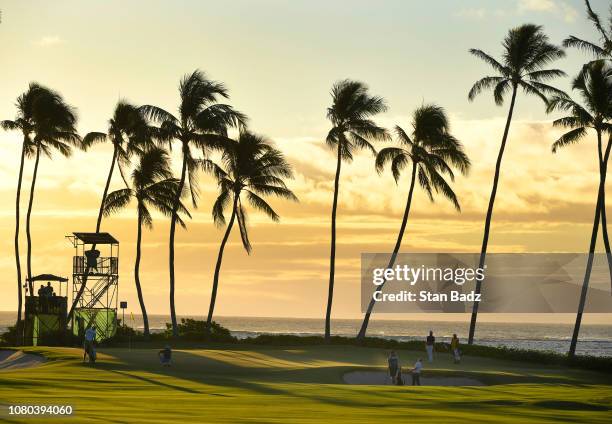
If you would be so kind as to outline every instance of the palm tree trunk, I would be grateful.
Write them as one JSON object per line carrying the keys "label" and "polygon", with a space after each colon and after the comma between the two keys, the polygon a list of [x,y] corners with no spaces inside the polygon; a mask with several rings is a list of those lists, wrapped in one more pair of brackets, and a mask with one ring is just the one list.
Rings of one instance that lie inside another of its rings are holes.
{"label": "palm tree trunk", "polygon": [[17,284],[18,306],[16,327],[18,332],[20,331],[23,300],[22,286],[21,279],[22,278],[21,271],[21,266],[19,250],[20,215],[20,199],[22,182],[24,165],[25,160],[26,146],[27,139],[24,137],[21,156],[16,195],[16,213],[15,228],[14,245],[16,265],[17,275]]}
{"label": "palm tree trunk", "polygon": [[33,283],[31,280],[32,276],[31,265],[32,241],[31,240],[31,215],[33,204],[34,194],[38,168],[40,156],[40,146],[38,143],[37,145],[35,163],[33,173],[30,190],[28,207],[26,217],[26,226],[27,248],[27,265],[28,285],[31,296],[34,296],[34,290]]}
{"label": "palm tree trunk", "polygon": [[338,146],[337,161],[337,165],[334,183],[334,192],[331,219],[331,231],[330,264],[328,299],[326,312],[325,329],[325,338],[329,339],[331,335],[331,316],[334,288],[335,265],[336,243],[336,222],[337,204],[339,189],[339,180],[340,176],[342,159],[340,141],[339,141]]}
{"label": "palm tree trunk", "polygon": [[139,302],[143,318],[144,330],[144,336],[148,337],[150,333],[148,317],[144,301],[141,287],[139,270],[140,266],[141,256],[142,225],[141,207],[139,200],[138,211],[138,226],[137,231],[136,254],[134,270],[135,282]]}
{"label": "palm tree trunk", "polygon": [[209,311],[206,325],[207,331],[211,328],[217,293],[219,277],[224,249],[228,240],[236,216],[237,210],[238,194],[234,194],[234,198],[232,214],[221,243],[215,268]]}
{"label": "palm tree trunk", "polygon": [[[589,254],[587,260],[587,264],[580,297],[576,319],[571,342],[568,354],[570,358],[574,358],[578,339],[582,317],[584,310],[590,277],[592,269],[593,259],[596,246],[598,229],[602,207],[603,196],[606,174],[604,170],[602,161],[599,159],[600,180],[598,190],[598,196],[589,249]],[[599,157],[602,158],[601,131],[598,130],[597,134],[598,140],[598,145]]]}
{"label": "palm tree trunk", "polygon": [[186,150],[188,146],[186,142],[183,142],[183,158],[181,176],[173,207],[173,211],[171,219],[169,241],[169,268],[170,288],[169,292],[170,302],[170,309],[173,337],[178,337],[178,327],[175,306],[175,270],[174,266],[175,250],[174,241],[175,239],[176,223],[181,194],[183,190],[186,176],[187,160]]}
{"label": "palm tree trunk", "polygon": [[[396,242],[394,249],[389,262],[387,268],[392,268],[399,252],[406,227],[409,215],[415,183],[417,167],[416,163],[413,163],[410,186],[406,205],[402,221]],[[369,303],[361,328],[357,336],[358,340],[365,337],[371,314],[374,306],[376,302],[372,296]],[[382,291],[383,287],[386,282],[386,280],[377,287],[375,292],[379,292]]]}
{"label": "palm tree trunk", "polygon": [[[499,179],[502,160],[508,136],[517,94],[517,85],[514,83],[511,101],[503,136],[496,163],[493,184],[485,220],[485,225],[479,263],[479,268],[484,268],[493,210]],[[473,344],[479,304],[478,302],[474,302],[471,318],[468,340],[468,344]],[[481,290],[482,280],[476,281],[475,293],[480,294]]]}
{"label": "palm tree trunk", "polygon": [[[611,285],[611,294],[612,292],[612,253],[610,248],[610,244],[608,236],[607,225],[606,211],[605,190],[605,183],[602,191],[601,208],[601,215],[602,235],[606,253],[609,270]],[[610,136],[607,144],[605,153],[603,158],[599,159],[603,161],[603,171],[607,176],[607,165],[612,145],[612,136]]]}
{"label": "palm tree trunk", "polygon": [[100,205],[96,225],[96,233],[100,232],[100,230],[103,214],[105,201],[108,194],[109,189],[118,155],[118,149],[116,145],[114,148],[111,164],[107,178]]}
{"label": "palm tree trunk", "polygon": [[[108,194],[109,189],[118,155],[118,147],[115,145],[113,153],[113,157],[111,163],[99,209],[96,225],[96,233],[100,232],[101,225],[105,200]],[[87,265],[81,285],[77,294],[73,300],[70,310],[67,316],[67,322],[70,322],[75,309],[78,303],[81,298],[87,283],[88,276],[90,269]],[[95,243],[92,248],[93,249],[97,248],[96,247]]]}

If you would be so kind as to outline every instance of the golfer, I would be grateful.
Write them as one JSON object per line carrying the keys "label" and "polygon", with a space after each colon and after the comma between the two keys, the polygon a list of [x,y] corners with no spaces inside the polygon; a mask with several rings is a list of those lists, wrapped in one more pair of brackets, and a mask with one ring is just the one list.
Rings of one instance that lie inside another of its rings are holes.
{"label": "golfer", "polygon": [[426,339],[426,351],[428,356],[428,360],[430,363],[433,362],[433,354],[434,350],[435,338],[433,334],[433,331],[430,331],[429,334]]}
{"label": "golfer", "polygon": [[392,380],[392,384],[396,385],[396,379],[399,367],[399,359],[395,351],[391,351],[391,352],[388,358],[388,362],[389,374]]}
{"label": "golfer", "polygon": [[96,333],[95,325],[94,327],[93,325],[85,331],[84,346],[84,350],[83,361],[85,361],[86,356],[89,356],[89,362],[95,362],[95,349],[94,345]]}

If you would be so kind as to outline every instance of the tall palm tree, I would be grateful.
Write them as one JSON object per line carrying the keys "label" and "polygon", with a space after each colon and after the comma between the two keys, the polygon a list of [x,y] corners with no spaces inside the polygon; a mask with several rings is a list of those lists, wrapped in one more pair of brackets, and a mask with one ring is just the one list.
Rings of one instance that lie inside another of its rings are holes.
{"label": "tall palm tree", "polygon": [[325,338],[329,339],[331,335],[331,316],[334,288],[336,245],[336,219],[340,177],[342,161],[350,162],[353,158],[353,153],[361,149],[368,150],[375,155],[376,151],[371,142],[375,140],[389,140],[389,135],[385,129],[375,124],[370,118],[387,110],[387,105],[383,98],[370,95],[367,87],[364,83],[345,79],[334,84],[331,91],[332,104],[327,110],[327,117],[333,125],[326,138],[326,144],[337,151],[337,160],[331,218],[330,267],[328,295],[325,324]]}
{"label": "tall palm tree", "polygon": [[[24,94],[17,100],[18,115],[16,121],[3,121],[2,126],[6,129],[18,129],[22,131],[24,138],[22,156],[34,156],[35,161],[29,196],[29,200],[26,218],[27,258],[27,275],[29,293],[33,293],[31,265],[31,254],[32,246],[30,225],[39,163],[41,152],[50,158],[53,150],[57,150],[65,156],[71,155],[71,145],[80,145],[81,140],[76,131],[75,127],[77,118],[73,108],[67,104],[57,92],[36,83],[32,83]],[[21,182],[23,171],[23,158],[21,161],[17,196],[19,199]],[[15,253],[18,259],[18,234],[19,227],[17,222],[15,238]],[[18,274],[20,274],[20,262],[17,258]],[[17,200],[16,209],[19,214],[19,205]]]}
{"label": "tall palm tree", "polygon": [[[563,41],[564,47],[573,47],[588,53],[598,59],[612,59],[612,13],[609,18],[606,29],[602,24],[602,21],[598,14],[594,12],[590,4],[589,0],[585,0],[585,4],[588,18],[593,24],[600,37],[599,44],[584,40],[574,36],[569,37]],[[602,228],[602,236],[607,257],[609,271],[611,278],[611,286],[612,284],[612,249],[609,241],[609,237],[607,227],[607,220],[605,196],[605,185],[601,199],[597,199],[602,208],[600,212]],[[612,141],[612,136],[608,137],[608,146]],[[607,168],[607,161],[602,166],[605,171]]]}
{"label": "tall palm tree", "polygon": [[35,134],[33,141],[35,148],[35,160],[29,196],[29,201],[26,216],[27,262],[27,271],[30,293],[33,293],[31,262],[32,251],[31,228],[31,214],[33,207],[38,168],[41,153],[51,158],[54,149],[67,158],[72,152],[72,146],[80,147],[81,139],[76,130],[77,115],[74,109],[66,103],[60,94],[50,89],[42,89],[37,96],[33,110],[33,119],[35,127]]}
{"label": "tall palm tree", "polygon": [[[412,163],[408,195],[404,213],[394,249],[389,261],[388,268],[392,268],[399,252],[409,216],[416,179],[432,201],[434,200],[434,191],[441,194],[452,202],[456,209],[460,210],[459,202],[454,192],[444,177],[448,176],[449,180],[454,181],[453,167],[466,176],[470,167],[470,162],[463,149],[462,145],[450,132],[450,126],[448,118],[443,108],[436,105],[423,105],[414,112],[412,120],[412,134],[408,135],[400,126],[395,127],[398,142],[400,147],[390,147],[382,149],[378,154],[375,162],[378,173],[382,172],[386,164],[390,163],[390,167],[396,183],[400,180],[401,172]],[[373,297],[369,304],[360,330],[357,337],[364,338],[366,333],[371,314],[376,302]],[[377,287],[375,291],[382,291],[385,282]]]}
{"label": "tall palm tree", "polygon": [[[170,218],[174,212],[174,204],[179,183],[178,179],[172,178],[169,156],[162,148],[152,147],[142,154],[138,163],[131,176],[132,188],[124,188],[111,192],[105,198],[103,212],[106,216],[119,211],[127,206],[131,199],[135,199],[137,208],[137,230],[136,253],[134,272],[135,284],[143,318],[145,336],[150,335],[148,317],[141,287],[140,274],[142,227],[152,228],[153,220],[149,208],[152,207]],[[179,201],[179,212],[190,216],[183,204]],[[180,226],[185,226],[183,220],[178,215],[176,219]]]}
{"label": "tall palm tree", "polygon": [[17,281],[18,308],[17,315],[17,328],[20,329],[23,302],[22,285],[22,276],[19,246],[20,220],[20,199],[25,158],[34,156],[36,150],[33,141],[35,130],[34,110],[37,97],[43,93],[45,88],[36,83],[31,83],[26,92],[19,96],[16,102],[17,114],[15,120],[4,120],[0,122],[0,126],[5,130],[16,130],[21,131],[23,137],[16,194],[14,246],[14,251],[16,263]]}
{"label": "tall palm tree", "polygon": [[570,112],[570,115],[558,119],[553,122],[554,126],[569,128],[572,129],[563,135],[553,144],[552,149],[554,153],[560,148],[577,143],[587,135],[589,129],[594,130],[597,136],[597,144],[599,171],[600,176],[595,216],[592,230],[586,269],[573,333],[569,351],[569,355],[573,357],[575,353],[580,327],[586,299],[596,244],[600,216],[604,210],[602,203],[604,196],[606,175],[607,171],[605,167],[609,158],[611,144],[608,143],[604,153],[602,138],[603,133],[612,134],[612,125],[610,121],[612,117],[612,68],[603,59],[586,65],[583,70],[574,80],[572,86],[579,94],[585,106],[567,97],[554,97],[548,106],[549,111],[557,110]]}
{"label": "tall palm tree", "polygon": [[291,200],[297,201],[297,197],[287,187],[283,179],[293,178],[293,173],[291,168],[280,151],[275,148],[271,142],[264,138],[247,131],[242,130],[237,140],[227,143],[222,155],[222,167],[208,161],[208,166],[213,172],[217,179],[220,192],[213,206],[212,214],[215,223],[220,226],[225,225],[224,209],[231,204],[231,215],[221,243],[215,268],[209,311],[207,321],[207,328],[211,327],[216,299],[223,254],[235,220],[237,222],[244,249],[250,254],[251,246],[248,234],[246,206],[244,200],[254,208],[262,212],[277,223],[280,217],[261,196],[272,195]]}
{"label": "tall palm tree", "polygon": [[[563,92],[545,83],[550,80],[565,75],[563,71],[556,69],[545,69],[549,64],[565,55],[562,49],[550,43],[541,26],[526,24],[510,30],[503,41],[503,52],[501,62],[481,50],[471,48],[470,53],[482,60],[492,67],[498,75],[484,77],[474,84],[468,95],[470,102],[485,89],[493,89],[494,100],[497,105],[501,106],[506,95],[511,91],[511,99],[506,122],[496,162],[492,188],[485,220],[484,232],[479,263],[480,268],[484,268],[494,204],[499,180],[503,155],[506,145],[513,113],[519,88],[527,95],[535,95],[546,104],[548,103],[547,95],[553,95],[564,96]],[[468,343],[473,344],[479,303],[474,302],[469,332]],[[482,280],[476,282],[475,292],[480,294]]]}
{"label": "tall palm tree", "polygon": [[[86,150],[96,144],[110,141],[113,146],[113,155],[101,200],[96,223],[95,232],[100,232],[104,205],[112,179],[116,163],[127,187],[128,183],[125,179],[123,169],[129,162],[131,156],[135,153],[141,153],[144,148],[148,146],[151,138],[150,129],[146,119],[137,107],[124,101],[119,101],[109,122],[107,133],[93,132],[87,133],[83,139],[83,148]],[[86,268],[83,280],[73,301],[68,316],[69,321],[85,289],[90,269]],[[94,243],[92,249],[97,248]]]}
{"label": "tall palm tree", "polygon": [[175,253],[174,243],[178,208],[180,197],[187,182],[193,205],[197,207],[197,185],[196,174],[199,162],[194,156],[192,148],[198,149],[206,155],[212,149],[219,149],[228,141],[227,134],[228,127],[242,127],[246,122],[246,117],[227,104],[217,103],[220,98],[228,98],[228,92],[223,84],[209,79],[201,71],[197,70],[192,73],[184,76],[179,85],[180,100],[177,117],[156,106],[147,105],[142,107],[147,116],[160,123],[160,136],[165,138],[168,142],[179,141],[181,146],[182,158],[181,174],[170,227],[169,244],[169,251],[170,309],[173,335],[178,337],[178,329],[176,316],[174,295],[175,291],[175,271],[174,267]]}

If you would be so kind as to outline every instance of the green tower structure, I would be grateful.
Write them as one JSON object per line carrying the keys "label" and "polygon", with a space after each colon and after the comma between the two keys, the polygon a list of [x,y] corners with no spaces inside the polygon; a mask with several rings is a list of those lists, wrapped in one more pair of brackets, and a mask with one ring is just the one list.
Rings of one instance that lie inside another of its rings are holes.
{"label": "green tower structure", "polygon": [[96,341],[102,341],[115,335],[117,327],[118,286],[119,280],[118,270],[119,242],[111,235],[105,232],[91,233],[76,232],[67,237],[75,248],[75,254],[73,258],[73,302],[81,289],[82,293],[74,309],[72,320],[72,331],[77,336],[82,337],[86,328],[93,325],[96,329]]}
{"label": "green tower structure", "polygon": [[[66,327],[67,313],[67,300],[68,290],[67,285],[68,279],[50,274],[42,274],[26,279],[29,294],[25,297],[24,340],[24,345],[54,345],[62,342]],[[35,286],[41,283],[40,288]]]}

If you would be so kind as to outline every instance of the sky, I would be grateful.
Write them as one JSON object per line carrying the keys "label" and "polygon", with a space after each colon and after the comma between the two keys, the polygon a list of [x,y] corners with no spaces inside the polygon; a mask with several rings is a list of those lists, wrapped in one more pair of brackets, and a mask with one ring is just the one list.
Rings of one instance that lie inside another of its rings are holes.
{"label": "sky", "polygon": [[[249,129],[273,140],[293,165],[296,177],[289,184],[301,201],[297,204],[271,199],[282,220],[277,224],[254,212],[249,216],[253,254],[244,253],[237,233],[232,234],[224,257],[216,311],[219,315],[323,317],[327,297],[330,220],[335,159],[323,140],[330,126],[325,116],[333,82],[346,78],[361,80],[388,102],[389,110],[375,119],[381,126],[410,128],[411,111],[425,103],[435,103],[445,108],[451,118],[452,133],[464,144],[473,164],[469,177],[459,177],[453,185],[463,209],[459,214],[442,197],[432,203],[417,189],[402,249],[407,252],[479,252],[488,194],[508,106],[497,107],[488,93],[469,103],[466,95],[473,82],[491,71],[467,51],[476,47],[499,57],[502,40],[508,29],[527,22],[541,25],[556,45],[570,34],[596,41],[596,34],[586,19],[582,0],[434,1],[247,1],[107,1],[101,2],[4,0],[1,6],[0,43],[0,119],[14,118],[14,101],[33,80],[58,90],[79,112],[79,132],[104,131],[118,99],[176,110],[178,81],[197,68],[229,87],[231,105],[249,116]],[[542,102],[519,94],[505,157],[489,246],[489,252],[584,252],[588,247],[597,183],[596,152],[593,137],[553,155],[549,147],[562,132],[550,126],[556,115],[546,115]],[[388,171],[377,175],[372,156],[364,151],[343,167],[340,185],[336,290],[333,318],[360,318],[359,285],[360,253],[390,251],[395,241],[409,185],[407,174],[396,184]],[[66,158],[41,159],[32,216],[33,272],[70,276],[72,250],[65,236],[74,231],[92,231],[112,153],[111,147],[102,145]],[[214,265],[223,230],[213,225],[210,213],[217,189],[210,177],[200,177],[201,199],[186,230],[177,232],[177,313],[202,315],[207,312]],[[15,310],[15,271],[13,251],[14,204],[20,149],[19,134],[0,132],[0,270],[2,289],[0,310]],[[141,275],[145,300],[150,313],[168,314],[167,219],[156,215],[153,230],[144,233]],[[136,234],[135,210],[132,204],[124,213],[105,219],[101,228],[121,240],[120,298],[129,304],[128,311],[138,312],[132,269]],[[588,57],[574,49],[554,65],[569,74],[553,84],[569,92],[571,79]],[[25,172],[22,209],[26,207],[33,161],[28,162]],[[594,0],[592,6],[607,17],[607,2]],[[112,189],[122,187],[118,174],[113,180]],[[178,174],[179,157],[175,155],[173,165]],[[25,240],[21,249],[25,265]]]}

